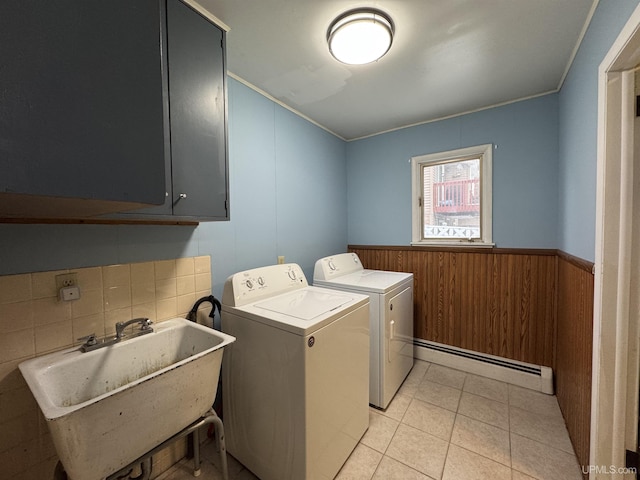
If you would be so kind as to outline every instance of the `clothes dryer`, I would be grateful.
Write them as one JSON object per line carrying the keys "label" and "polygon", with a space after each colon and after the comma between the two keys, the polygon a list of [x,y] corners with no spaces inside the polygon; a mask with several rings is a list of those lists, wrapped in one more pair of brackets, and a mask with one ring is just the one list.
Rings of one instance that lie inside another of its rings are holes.
{"label": "clothes dryer", "polygon": [[385,410],[414,365],[413,346],[413,274],[407,273],[365,269],[356,253],[344,253],[320,259],[315,263],[313,285],[345,292],[365,294],[370,297],[370,365],[369,404]]}
{"label": "clothes dryer", "polygon": [[235,348],[226,350],[223,365],[223,405],[227,450],[262,480],[329,480],[334,478],[368,427],[369,419],[368,391],[369,365],[369,298],[365,295],[309,286],[301,268],[295,264],[284,264],[244,271],[231,276],[225,283],[222,301],[221,324],[223,331],[236,337]]}

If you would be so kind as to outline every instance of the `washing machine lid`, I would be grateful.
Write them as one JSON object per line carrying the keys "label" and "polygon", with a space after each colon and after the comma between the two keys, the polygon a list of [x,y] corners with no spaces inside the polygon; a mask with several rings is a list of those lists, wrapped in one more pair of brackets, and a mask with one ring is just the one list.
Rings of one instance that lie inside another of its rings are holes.
{"label": "washing machine lid", "polygon": [[404,282],[411,282],[413,278],[413,274],[411,273],[364,269],[327,280],[316,280],[314,277],[314,285],[318,285],[333,288],[354,290],[369,293],[385,293],[397,287]]}
{"label": "washing machine lid", "polygon": [[312,289],[301,289],[301,290],[278,296],[255,304],[256,307],[272,312],[290,316],[294,318],[306,321],[311,321],[336,309],[351,302],[354,297],[342,295],[337,295],[331,291]]}
{"label": "washing machine lid", "polygon": [[237,307],[223,306],[223,313],[227,311],[297,334],[306,336],[357,309],[370,303],[368,296],[356,293],[344,292],[318,287],[311,286],[260,300],[254,303]]}

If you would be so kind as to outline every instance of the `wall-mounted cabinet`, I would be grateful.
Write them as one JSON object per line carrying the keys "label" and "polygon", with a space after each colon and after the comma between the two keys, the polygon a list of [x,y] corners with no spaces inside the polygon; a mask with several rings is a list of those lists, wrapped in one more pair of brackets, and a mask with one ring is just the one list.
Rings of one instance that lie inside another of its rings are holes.
{"label": "wall-mounted cabinet", "polygon": [[167,0],[167,28],[168,112],[170,131],[166,144],[168,151],[166,169],[166,200],[163,206],[124,213],[121,217],[143,221],[172,220],[182,221],[223,220],[228,219],[228,181],[225,40],[225,32],[196,11],[179,0]]}
{"label": "wall-mounted cabinet", "polygon": [[42,0],[3,0],[0,4],[0,204],[0,218],[11,221],[23,219],[105,219],[104,214],[154,205],[158,206],[122,216],[131,221],[215,220],[228,218],[226,123],[225,32],[179,0],[50,1]]}
{"label": "wall-mounted cabinet", "polygon": [[164,200],[164,154],[163,69],[161,60],[162,10],[156,1],[131,2],[124,0],[113,2],[84,1],[2,0],[0,7],[0,216],[34,216],[57,217],[82,216],[125,208],[134,208],[138,204],[161,204]]}

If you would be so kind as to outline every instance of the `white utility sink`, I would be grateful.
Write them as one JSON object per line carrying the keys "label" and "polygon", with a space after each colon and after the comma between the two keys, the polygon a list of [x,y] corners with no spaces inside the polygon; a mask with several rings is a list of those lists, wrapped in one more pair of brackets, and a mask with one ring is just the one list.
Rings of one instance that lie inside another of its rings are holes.
{"label": "white utility sink", "polygon": [[154,324],[154,332],[84,353],[78,347],[35,358],[21,363],[19,367],[48,423],[58,455],[69,477],[73,480],[100,480],[118,471],[200,418],[210,409],[215,399],[224,347],[235,341],[234,337],[180,318]]}

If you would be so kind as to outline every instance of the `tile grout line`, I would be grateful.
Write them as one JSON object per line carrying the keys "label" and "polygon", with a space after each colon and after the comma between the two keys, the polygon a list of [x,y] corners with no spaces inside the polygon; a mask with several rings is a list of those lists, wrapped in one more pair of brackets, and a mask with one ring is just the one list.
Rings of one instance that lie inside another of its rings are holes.
{"label": "tile grout line", "polygon": [[[394,438],[401,424],[422,432],[422,430],[407,424],[403,422],[411,404],[415,400],[421,401],[415,398],[415,392],[409,396],[410,398],[409,404],[404,412],[398,421],[398,423],[389,443],[385,449],[381,459],[377,466],[371,479],[372,480],[380,466],[382,460],[386,457],[405,466],[406,467],[430,479],[434,478],[404,462],[387,455],[386,453]],[[423,382],[432,364],[427,361],[428,365],[425,371],[422,375],[417,383],[416,388]],[[436,480],[441,480],[443,473],[442,471],[439,479],[433,479]],[[445,455],[445,462],[446,460],[446,453]],[[443,465],[443,472],[444,470],[444,463]],[[395,394],[394,397],[395,400]],[[448,451],[448,445],[447,448]]]}
{"label": "tile grout line", "polygon": [[460,400],[462,396],[462,393],[468,377],[466,374],[460,390],[460,395],[458,399],[458,402],[455,413],[454,420],[448,442],[447,449],[444,460],[443,467],[440,477],[440,480],[444,477],[445,469],[446,469],[447,461],[449,457],[450,450],[452,443],[453,432],[455,428],[456,423],[459,413],[458,413],[460,406]]}
{"label": "tile grout line", "polygon": [[[457,422],[458,416],[461,416],[483,424],[500,430],[507,433],[509,444],[509,465],[506,465],[481,453],[469,449],[463,446],[455,444],[457,448],[459,448],[471,453],[479,456],[485,459],[508,468],[511,478],[513,475],[513,463],[511,457],[510,427],[506,431],[500,427],[466,415],[459,412],[460,401],[459,403],[455,419]],[[501,382],[507,384],[507,402],[504,403],[497,400],[470,392],[464,390],[468,376],[467,376],[462,386],[460,400],[461,402],[462,393],[466,393],[470,395],[474,395],[480,398],[505,405],[509,408],[509,385],[505,382]],[[507,421],[509,426],[509,416],[507,413]],[[454,423],[454,429],[455,427],[455,421]]]}

